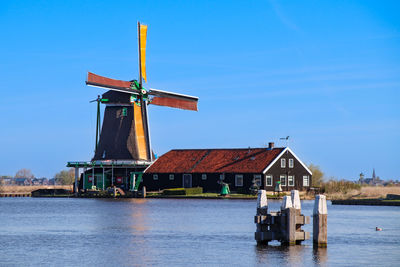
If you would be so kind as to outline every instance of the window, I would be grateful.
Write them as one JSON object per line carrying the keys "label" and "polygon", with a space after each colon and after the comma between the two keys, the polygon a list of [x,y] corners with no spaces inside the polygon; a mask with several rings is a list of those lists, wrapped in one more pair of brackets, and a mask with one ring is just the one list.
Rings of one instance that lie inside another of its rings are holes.
{"label": "window", "polygon": [[266,186],[272,186],[273,179],[272,175],[266,175],[266,184],[265,182]]}
{"label": "window", "polygon": [[239,187],[243,186],[243,175],[235,175],[235,186]]}
{"label": "window", "polygon": [[225,177],[224,174],[220,174],[220,181],[223,181]]}
{"label": "window", "polygon": [[286,175],[280,175],[280,181],[282,186],[286,186]]}
{"label": "window", "polygon": [[207,174],[202,174],[201,179],[203,180],[207,180]]}
{"label": "window", "polygon": [[158,174],[153,174],[153,180],[158,180]]}
{"label": "window", "polygon": [[174,174],[169,174],[169,180],[174,180]]}
{"label": "window", "polygon": [[283,158],[281,160],[281,168],[285,168],[286,166],[286,160],[287,159]]}
{"label": "window", "polygon": [[261,175],[254,175],[254,180],[257,186],[260,187],[261,187]]}
{"label": "window", "polygon": [[291,157],[291,159],[289,159],[289,168],[294,168],[294,161]]}
{"label": "window", "polygon": [[309,176],[308,175],[304,175],[303,178],[303,186],[307,187],[306,186],[308,187],[309,185]]}
{"label": "window", "polygon": [[294,176],[293,175],[289,175],[288,178],[288,186],[294,186]]}

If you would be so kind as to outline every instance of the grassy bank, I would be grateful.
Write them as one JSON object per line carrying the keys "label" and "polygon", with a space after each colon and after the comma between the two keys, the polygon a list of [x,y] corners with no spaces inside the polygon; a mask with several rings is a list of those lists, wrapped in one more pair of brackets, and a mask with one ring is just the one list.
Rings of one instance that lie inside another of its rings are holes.
{"label": "grassy bank", "polygon": [[328,199],[334,200],[339,199],[373,199],[386,198],[387,193],[388,194],[396,194],[400,195],[400,187],[394,187],[368,186],[364,186],[357,189],[352,189],[344,191],[330,191],[325,193]]}
{"label": "grassy bank", "polygon": [[12,185],[14,186],[0,186],[0,193],[25,193],[30,193],[33,191],[40,189],[59,189],[72,190],[74,186],[70,185],[66,185],[46,186],[42,186],[44,185],[38,186],[18,186]]}

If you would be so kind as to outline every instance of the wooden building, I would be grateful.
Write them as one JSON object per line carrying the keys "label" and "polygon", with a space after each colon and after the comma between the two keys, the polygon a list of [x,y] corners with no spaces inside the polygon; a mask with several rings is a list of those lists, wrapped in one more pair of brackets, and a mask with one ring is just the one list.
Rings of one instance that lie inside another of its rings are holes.
{"label": "wooden building", "polygon": [[196,187],[202,187],[204,192],[219,192],[221,188],[221,182],[228,183],[231,191],[244,193],[249,192],[250,188],[255,184],[261,189],[269,191],[273,191],[278,181],[280,180],[283,192],[295,189],[300,190],[305,190],[311,186],[312,174],[305,164],[296,156],[290,148],[286,147],[275,148],[273,143],[270,143],[268,148],[224,149],[186,149],[172,150],[163,155],[145,170],[143,177],[143,185],[150,191],[162,190],[167,188]]}

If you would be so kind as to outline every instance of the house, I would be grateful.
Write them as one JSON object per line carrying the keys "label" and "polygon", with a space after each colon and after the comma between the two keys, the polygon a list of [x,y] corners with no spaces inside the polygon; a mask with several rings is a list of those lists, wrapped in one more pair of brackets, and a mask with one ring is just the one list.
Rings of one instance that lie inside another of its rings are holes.
{"label": "house", "polygon": [[32,182],[30,178],[15,178],[15,184],[21,186],[28,186],[32,185]]}
{"label": "house", "polygon": [[280,182],[283,191],[287,191],[295,189],[300,190],[306,190],[311,186],[312,173],[307,167],[293,152],[290,148],[286,147],[275,148],[273,143],[269,143],[269,148],[223,149],[180,149],[172,150],[163,155],[144,171],[143,180],[143,185],[150,191],[160,190],[168,188],[193,187],[202,187],[204,192],[219,192],[221,188],[221,182],[228,183],[232,192],[249,192],[251,187],[256,184],[258,188],[264,189],[268,191],[273,191],[278,181]]}

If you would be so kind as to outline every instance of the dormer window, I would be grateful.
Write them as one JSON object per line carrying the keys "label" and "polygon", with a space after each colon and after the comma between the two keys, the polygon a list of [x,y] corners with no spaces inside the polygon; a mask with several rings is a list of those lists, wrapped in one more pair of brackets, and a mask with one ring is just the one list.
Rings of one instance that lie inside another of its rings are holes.
{"label": "dormer window", "polygon": [[294,168],[294,161],[291,157],[291,159],[289,159],[289,168]]}
{"label": "dormer window", "polygon": [[286,168],[286,160],[287,159],[283,158],[281,160],[281,168]]}

